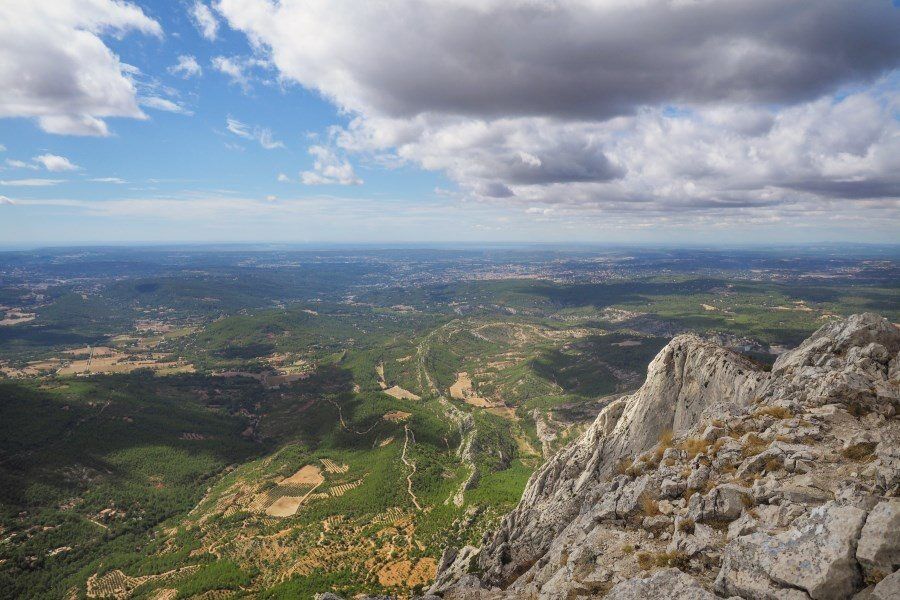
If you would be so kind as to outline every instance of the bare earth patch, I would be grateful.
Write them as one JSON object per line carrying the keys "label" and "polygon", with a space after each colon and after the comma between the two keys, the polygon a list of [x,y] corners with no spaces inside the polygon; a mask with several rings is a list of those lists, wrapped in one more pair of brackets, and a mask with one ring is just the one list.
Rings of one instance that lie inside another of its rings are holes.
{"label": "bare earth patch", "polygon": [[467,372],[458,373],[456,382],[450,388],[450,395],[455,399],[462,400],[471,405],[486,408],[490,408],[499,405],[477,395],[472,386],[472,381]]}
{"label": "bare earth patch", "polygon": [[304,499],[304,497],[298,496],[282,496],[267,508],[266,507],[265,513],[270,516],[283,517],[293,516],[297,511]]}
{"label": "bare earth patch", "polygon": [[278,483],[278,485],[284,486],[291,485],[306,485],[315,486],[323,482],[324,479],[318,466],[310,464],[304,466],[291,476]]}
{"label": "bare earth patch", "polygon": [[393,411],[387,413],[383,415],[383,419],[388,421],[395,422],[402,422],[407,420],[412,414],[407,412],[401,411]]}
{"label": "bare earth patch", "polygon": [[420,400],[419,396],[411,392],[400,387],[396,385],[392,387],[384,390],[384,394],[385,393],[393,397],[398,399],[415,400]]}

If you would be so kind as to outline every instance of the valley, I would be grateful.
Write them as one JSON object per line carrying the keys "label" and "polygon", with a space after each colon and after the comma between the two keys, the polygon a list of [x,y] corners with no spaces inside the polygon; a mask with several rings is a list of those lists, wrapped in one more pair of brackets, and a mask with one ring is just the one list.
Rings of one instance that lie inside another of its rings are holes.
{"label": "valley", "polygon": [[[602,409],[642,385],[649,361],[678,333],[693,331],[739,352],[763,369],[822,324],[860,310],[876,310],[900,322],[894,258],[836,254],[830,267],[817,258],[788,260],[783,253],[751,253],[697,269],[690,253],[597,250],[573,255],[561,265],[558,252],[498,250],[494,253],[387,251],[347,254],[300,251],[198,251],[190,252],[103,250],[54,257],[0,253],[3,303],[33,317],[0,327],[0,581],[11,596],[83,598],[311,598],[317,592],[414,594],[430,587],[444,548],[478,543],[517,504],[532,473],[560,448],[578,437]],[[114,266],[118,251],[143,265],[127,278]],[[824,272],[828,283],[808,284]]]}

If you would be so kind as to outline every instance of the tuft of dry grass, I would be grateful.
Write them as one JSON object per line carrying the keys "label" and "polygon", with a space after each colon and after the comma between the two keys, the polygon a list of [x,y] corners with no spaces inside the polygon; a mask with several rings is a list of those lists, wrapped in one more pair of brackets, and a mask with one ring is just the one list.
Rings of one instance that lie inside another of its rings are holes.
{"label": "tuft of dry grass", "polygon": [[631,544],[626,544],[621,547],[621,550],[626,554],[630,554],[634,553],[635,549],[633,545]]}
{"label": "tuft of dry grass", "polygon": [[617,462],[615,472],[619,475],[623,475],[628,473],[632,466],[633,460],[626,458],[622,458]]}
{"label": "tuft of dry grass", "polygon": [[763,471],[770,473],[774,472],[782,468],[783,464],[782,460],[776,458],[772,458],[765,462]]}
{"label": "tuft of dry grass", "polygon": [[655,516],[660,514],[659,505],[658,501],[646,495],[645,495],[640,498],[641,512],[646,516]]}
{"label": "tuft of dry grass", "polygon": [[661,447],[666,448],[671,447],[674,438],[674,434],[672,428],[665,428],[660,434],[658,442]]}
{"label": "tuft of dry grass", "polygon": [[771,416],[777,419],[781,419],[782,420],[791,418],[795,415],[789,409],[779,406],[768,406],[757,410],[752,413],[751,417]]}
{"label": "tuft of dry grass", "polygon": [[751,433],[743,443],[742,454],[745,458],[758,454],[768,447],[769,443],[764,440],[754,433]]}
{"label": "tuft of dry grass", "polygon": [[676,552],[663,552],[659,553],[641,552],[636,555],[639,567],[643,570],[648,570],[654,567],[672,567],[684,569],[688,566],[689,558],[686,553],[674,551]]}
{"label": "tuft of dry grass", "polygon": [[679,443],[679,448],[687,453],[688,458],[694,458],[699,454],[707,451],[711,444],[712,443],[702,438],[691,437],[683,440]]}
{"label": "tuft of dry grass", "polygon": [[871,460],[873,456],[877,443],[873,442],[866,442],[851,446],[841,452],[842,456],[851,460],[858,461]]}

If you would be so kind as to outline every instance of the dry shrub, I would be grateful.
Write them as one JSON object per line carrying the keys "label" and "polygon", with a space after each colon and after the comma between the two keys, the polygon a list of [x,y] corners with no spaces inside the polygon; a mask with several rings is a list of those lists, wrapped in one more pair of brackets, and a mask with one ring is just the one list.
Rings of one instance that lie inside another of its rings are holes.
{"label": "dry shrub", "polygon": [[695,521],[690,518],[686,518],[679,521],[678,530],[683,533],[690,534],[694,532],[695,526]]}
{"label": "dry shrub", "polygon": [[861,418],[869,414],[873,411],[871,407],[862,403],[858,401],[852,401],[848,406],[848,412],[852,415],[858,418]]}
{"label": "dry shrub", "polygon": [[633,545],[631,544],[626,544],[621,547],[621,550],[626,554],[631,554],[633,553],[635,549]]}

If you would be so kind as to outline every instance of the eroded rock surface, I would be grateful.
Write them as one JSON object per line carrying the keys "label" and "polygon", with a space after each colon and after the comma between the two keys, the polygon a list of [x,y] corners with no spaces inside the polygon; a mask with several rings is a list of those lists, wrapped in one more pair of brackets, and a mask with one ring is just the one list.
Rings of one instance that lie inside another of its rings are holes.
{"label": "eroded rock surface", "polygon": [[900,457],[900,330],[881,316],[865,314],[826,324],[797,348],[780,356],[769,373],[733,352],[691,335],[676,337],[654,358],[642,389],[610,404],[580,438],[557,453],[531,478],[519,504],[484,541],[479,555],[466,548],[466,574],[451,560],[438,575],[439,585],[430,590],[446,600],[463,599],[691,598],[820,599],[893,597],[898,584]]}

